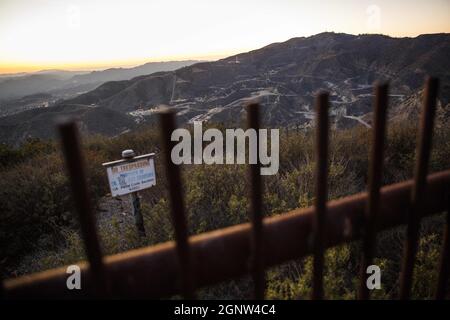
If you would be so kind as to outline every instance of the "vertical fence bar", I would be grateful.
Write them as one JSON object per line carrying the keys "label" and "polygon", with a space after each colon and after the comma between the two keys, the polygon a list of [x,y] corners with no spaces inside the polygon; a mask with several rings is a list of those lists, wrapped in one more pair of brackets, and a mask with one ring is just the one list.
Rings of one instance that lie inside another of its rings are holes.
{"label": "vertical fence bar", "polygon": [[435,297],[438,300],[443,300],[445,297],[447,284],[449,279],[450,263],[450,202],[450,194],[449,196],[447,209],[446,216],[446,222],[444,228],[444,238],[442,248],[441,256],[439,266],[439,273]]}
{"label": "vertical fence bar", "polygon": [[366,280],[367,276],[366,271],[368,266],[372,264],[375,249],[376,237],[376,219],[379,209],[380,193],[380,189],[382,181],[382,169],[383,165],[386,119],[386,113],[388,101],[388,84],[377,84],[375,88],[375,98],[373,122],[373,137],[370,155],[370,162],[368,184],[368,198],[366,212],[365,233],[364,231],[362,251],[363,250],[360,273],[360,278],[359,299],[364,300],[369,299],[370,295],[367,287]]}
{"label": "vertical fence bar", "polygon": [[185,214],[180,171],[179,167],[172,162],[171,157],[171,151],[176,143],[171,140],[172,133],[175,129],[175,114],[172,110],[168,109],[160,113],[162,144],[165,155],[166,168],[169,190],[169,196],[171,207],[171,212],[175,233],[176,247],[181,269],[181,288],[183,296],[187,299],[195,299],[194,284],[194,280],[188,238],[188,232]]}
{"label": "vertical fence bar", "polygon": [[[256,151],[257,157],[256,164],[250,164],[250,181],[251,185],[250,192],[251,201],[250,218],[252,227],[251,236],[251,266],[254,285],[254,299],[264,299],[265,293],[265,277],[264,264],[263,241],[262,205],[262,188],[260,172],[259,151],[260,146],[259,135],[259,104],[255,103],[247,105],[247,114],[248,128],[256,130],[256,140],[257,144]],[[248,150],[252,150],[250,146]]]}
{"label": "vertical fence bar", "polygon": [[411,196],[411,207],[408,214],[407,237],[405,245],[403,264],[401,274],[399,299],[409,299],[411,291],[415,257],[417,249],[420,224],[421,215],[423,210],[423,198],[426,185],[426,179],[431,149],[433,127],[436,104],[436,100],[439,83],[438,79],[429,77],[426,81],[424,100],[419,129],[420,133],[417,147],[415,168],[414,175],[414,183]]}
{"label": "vertical fence bar", "polygon": [[85,172],[84,160],[82,154],[76,122],[72,121],[67,121],[59,125],[59,131],[61,136],[63,153],[65,157],[66,165],[69,174],[75,205],[79,215],[82,234],[84,241],[87,258],[89,262],[91,275],[94,288],[95,294],[101,296],[107,294],[107,279],[100,246],[96,228],[95,217],[92,212]]}
{"label": "vertical fence bar", "polygon": [[316,99],[316,149],[315,192],[315,199],[314,201],[315,213],[313,221],[313,236],[314,246],[313,250],[314,254],[313,267],[313,277],[312,300],[323,299],[323,279],[325,236],[326,209],[327,197],[327,174],[328,152],[328,132],[329,128],[328,113],[328,93],[321,93]]}

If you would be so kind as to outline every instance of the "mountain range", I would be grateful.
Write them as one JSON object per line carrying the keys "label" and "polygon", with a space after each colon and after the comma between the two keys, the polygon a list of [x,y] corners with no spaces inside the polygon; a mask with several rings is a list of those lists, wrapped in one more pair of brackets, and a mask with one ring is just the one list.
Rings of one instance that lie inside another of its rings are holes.
{"label": "mountain range", "polygon": [[100,71],[77,71],[55,70],[43,70],[38,72],[0,75],[0,101],[20,98],[38,93],[50,93],[58,97],[67,97],[91,90],[103,83],[109,81],[128,80],[141,75],[145,75],[162,71],[170,71],[199,62],[196,60],[186,60],[184,61],[150,62],[136,67],[128,68],[111,68]]}
{"label": "mountain range", "polygon": [[177,111],[180,124],[189,123],[198,120],[238,124],[242,119],[244,105],[249,101],[257,100],[263,104],[262,119],[266,126],[279,127],[307,127],[312,126],[314,97],[321,90],[329,91],[330,97],[332,123],[337,129],[357,125],[370,126],[374,81],[390,81],[390,114],[398,117],[419,105],[421,101],[420,94],[426,74],[440,77],[439,110],[448,116],[450,96],[450,34],[429,34],[411,38],[394,38],[382,35],[353,35],[327,32],[308,37],[294,38],[281,43],[274,43],[260,49],[240,54],[216,61],[197,63],[172,70],[142,75],[127,80],[106,82],[94,89],[58,103],[53,107],[21,112],[13,117],[0,118],[0,140],[13,143],[30,135],[46,138],[53,136],[47,132],[41,134],[39,128],[40,122],[34,119],[53,119],[54,113],[68,113],[71,109],[95,111],[97,116],[115,113],[108,123],[108,131],[102,128],[104,121],[94,125],[81,116],[86,133],[118,134],[152,120],[160,105],[164,104]]}

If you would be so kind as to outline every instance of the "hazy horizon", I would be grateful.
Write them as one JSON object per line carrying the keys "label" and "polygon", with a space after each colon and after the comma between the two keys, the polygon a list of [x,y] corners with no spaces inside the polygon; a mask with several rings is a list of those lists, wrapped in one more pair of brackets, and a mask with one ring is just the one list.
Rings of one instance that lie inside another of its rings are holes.
{"label": "hazy horizon", "polygon": [[141,66],[148,63],[166,63],[171,62],[194,61],[200,61],[198,62],[207,61],[214,61],[215,59],[208,60],[204,59],[168,59],[170,60],[146,61],[141,62],[143,63],[131,64],[125,64],[109,65],[94,67],[90,67],[86,66],[86,67],[73,68],[67,67],[69,68],[49,68],[26,71],[12,72],[8,72],[4,73],[0,72],[0,76],[10,75],[27,74],[34,74],[42,72],[50,72],[55,71],[55,72],[59,71],[64,72],[64,71],[75,72],[86,72],[88,73],[94,71],[102,71],[110,69],[119,68],[127,69]]}
{"label": "hazy horizon", "polygon": [[113,67],[131,67],[150,62],[190,60],[215,60],[239,53],[256,49],[275,42],[282,42],[294,37],[309,36],[328,31],[352,34],[382,34],[395,37],[413,37],[423,34],[450,32],[450,1],[436,0],[425,3],[420,0],[391,2],[386,0],[372,1],[349,0],[338,2],[327,0],[319,4],[313,2],[288,0],[274,1],[199,1],[188,3],[180,0],[147,2],[138,0],[123,2],[72,0],[30,0],[5,0],[0,3],[0,74],[6,74],[53,69],[84,71],[101,70]]}
{"label": "hazy horizon", "polygon": [[[181,59],[176,59],[160,60],[150,61],[144,60],[141,62],[137,62],[133,64],[115,64],[100,66],[93,67],[85,66],[81,66],[77,68],[65,67],[67,68],[51,68],[39,69],[39,68],[30,70],[14,72],[0,72],[1,76],[9,75],[24,74],[29,74],[42,72],[49,71],[63,71],[80,72],[84,72],[101,71],[114,68],[132,68],[140,66],[147,63],[161,63],[165,62],[186,61],[193,61],[197,60],[201,62],[215,61],[239,54],[262,48],[265,46],[249,49],[245,51],[232,53],[224,55],[216,56],[202,57],[196,58],[196,57]],[[412,37],[404,36],[391,36],[384,34],[380,34],[378,35],[388,36],[392,38],[413,38],[426,34],[420,34],[416,36]],[[329,32],[338,33],[333,31],[324,31],[313,35],[305,36],[307,37],[316,35],[322,33]],[[426,33],[429,34],[438,34],[442,33],[447,34],[450,32],[437,32],[435,33]],[[279,43],[289,40],[288,39],[281,41],[275,41]],[[361,34],[350,34],[356,36]]]}

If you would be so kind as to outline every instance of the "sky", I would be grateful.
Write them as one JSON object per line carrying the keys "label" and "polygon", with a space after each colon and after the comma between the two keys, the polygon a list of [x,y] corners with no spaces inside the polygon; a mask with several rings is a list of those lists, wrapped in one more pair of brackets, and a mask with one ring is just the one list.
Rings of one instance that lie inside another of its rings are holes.
{"label": "sky", "polygon": [[0,73],[26,72],[47,69],[85,70],[102,69],[113,66],[133,66],[152,61],[160,61],[193,59],[212,60],[259,48],[274,42],[282,42],[293,37],[308,36],[326,31],[343,32],[352,34],[379,33],[397,37],[407,36],[412,37],[426,33],[450,32],[450,0],[399,0],[395,1],[381,0],[323,0],[319,1],[283,0],[125,0],[0,0]]}

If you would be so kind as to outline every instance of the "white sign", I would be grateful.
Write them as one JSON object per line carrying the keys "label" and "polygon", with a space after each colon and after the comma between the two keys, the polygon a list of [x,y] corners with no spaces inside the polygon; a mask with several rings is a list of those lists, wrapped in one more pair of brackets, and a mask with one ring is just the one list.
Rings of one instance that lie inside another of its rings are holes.
{"label": "white sign", "polygon": [[145,158],[134,161],[121,163],[113,166],[107,167],[107,172],[112,196],[118,196],[134,192],[148,188],[156,184],[156,179],[153,158]]}

